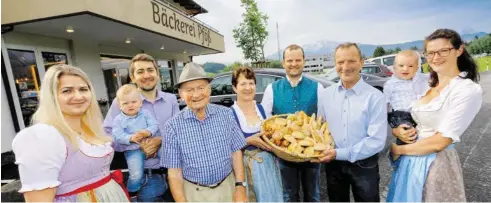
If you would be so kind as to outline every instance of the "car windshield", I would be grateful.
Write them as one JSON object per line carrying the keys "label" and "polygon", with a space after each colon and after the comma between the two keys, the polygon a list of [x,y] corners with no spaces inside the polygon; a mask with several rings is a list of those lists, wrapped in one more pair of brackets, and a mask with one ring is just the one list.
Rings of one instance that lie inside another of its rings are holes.
{"label": "car windshield", "polygon": [[383,64],[387,66],[392,66],[394,64],[395,56],[391,56],[391,57],[384,58],[383,60]]}
{"label": "car windshield", "polygon": [[364,66],[361,71],[363,73],[373,74],[377,73],[378,66]]}

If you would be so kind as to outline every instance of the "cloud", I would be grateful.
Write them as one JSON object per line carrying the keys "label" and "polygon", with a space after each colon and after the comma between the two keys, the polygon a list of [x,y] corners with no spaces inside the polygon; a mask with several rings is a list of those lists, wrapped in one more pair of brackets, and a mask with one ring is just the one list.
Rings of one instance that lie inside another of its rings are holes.
{"label": "cloud", "polygon": [[[404,1],[382,0],[369,1],[347,0],[342,1],[330,0],[256,0],[260,10],[269,16],[267,29],[269,34],[265,49],[266,56],[276,52],[278,48],[276,22],[279,27],[279,40],[281,49],[292,43],[303,45],[310,44],[325,40],[336,41],[350,41],[368,44],[390,44],[418,40],[422,39],[436,29],[445,27],[466,33],[476,31],[491,32],[491,1],[483,0],[466,1],[462,0],[422,0]],[[241,16],[244,11],[240,6],[240,0],[194,0],[208,10],[208,14],[201,14],[196,17],[217,29],[224,35],[225,45],[225,53],[194,57],[194,61],[201,63],[208,62],[217,62],[229,64],[235,61],[244,61],[242,51],[236,47],[231,31],[242,21]]]}

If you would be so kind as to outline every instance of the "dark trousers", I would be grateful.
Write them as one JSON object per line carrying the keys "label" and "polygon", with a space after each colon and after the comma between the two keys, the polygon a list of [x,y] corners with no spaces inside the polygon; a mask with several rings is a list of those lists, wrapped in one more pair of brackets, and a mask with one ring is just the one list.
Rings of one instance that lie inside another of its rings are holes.
{"label": "dark trousers", "polygon": [[303,202],[319,202],[320,200],[319,177],[320,179],[320,164],[312,163],[308,162],[300,163],[296,163],[280,160],[279,162],[283,188],[283,198],[285,202],[300,202],[300,187],[302,187],[304,196]]}
{"label": "dark trousers", "polygon": [[[413,120],[411,113],[406,111],[400,111],[398,110],[394,111],[394,110],[388,113],[388,122],[392,129],[393,128],[397,128],[399,125],[404,124],[405,124],[411,127],[416,127],[417,123]],[[397,138],[396,140],[396,144],[399,145],[404,145],[408,143],[406,143]],[[405,128],[405,130],[408,130],[410,128]]]}
{"label": "dark trousers", "polygon": [[350,185],[352,190],[355,202],[380,202],[379,187],[379,182],[380,178],[379,174],[378,155],[375,155],[366,159],[357,161],[353,163],[346,161],[337,161],[335,160],[325,165],[327,181],[328,196],[330,202],[350,202]]}

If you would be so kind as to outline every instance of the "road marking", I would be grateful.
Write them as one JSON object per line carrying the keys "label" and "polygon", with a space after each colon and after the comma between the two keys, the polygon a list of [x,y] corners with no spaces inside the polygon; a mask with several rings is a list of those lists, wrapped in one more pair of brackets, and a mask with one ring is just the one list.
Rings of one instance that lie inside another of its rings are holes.
{"label": "road marking", "polygon": [[465,168],[467,164],[467,162],[469,158],[472,154],[477,145],[479,144],[483,136],[488,130],[491,125],[491,118],[486,125],[480,132],[481,134],[478,140],[474,146],[472,148],[469,154],[466,158],[464,162],[463,167]]}

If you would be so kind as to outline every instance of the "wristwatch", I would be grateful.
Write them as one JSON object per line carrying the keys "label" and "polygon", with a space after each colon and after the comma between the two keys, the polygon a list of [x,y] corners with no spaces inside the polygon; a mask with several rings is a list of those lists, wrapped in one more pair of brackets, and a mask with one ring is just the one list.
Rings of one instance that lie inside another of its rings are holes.
{"label": "wristwatch", "polygon": [[246,187],[247,185],[247,183],[245,182],[237,182],[236,181],[235,186],[241,186]]}

